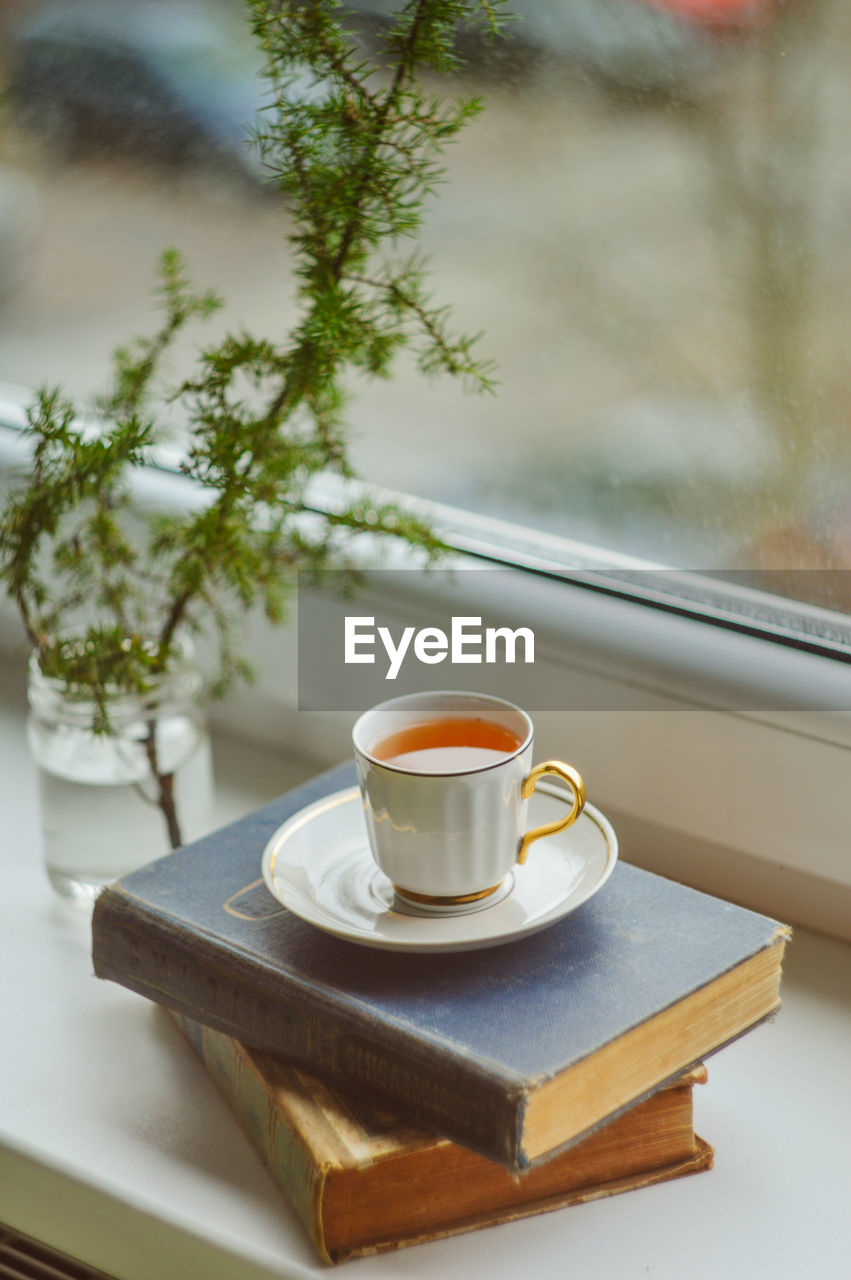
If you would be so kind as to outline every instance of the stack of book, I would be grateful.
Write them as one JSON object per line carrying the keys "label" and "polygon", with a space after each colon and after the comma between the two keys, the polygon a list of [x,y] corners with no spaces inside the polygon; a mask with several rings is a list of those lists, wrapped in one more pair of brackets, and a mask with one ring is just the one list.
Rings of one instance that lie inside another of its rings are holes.
{"label": "stack of book", "polygon": [[705,1076],[702,1060],[776,1012],[786,929],[778,923],[621,862],[599,894],[559,923],[530,938],[491,949],[457,954],[410,955],[375,951],[332,938],[290,914],[269,894],[259,874],[266,841],[294,812],[352,782],[349,769],[326,774],[268,807],[125,878],[100,895],[93,918],[94,971],[171,1009],[328,1262],[462,1231],[662,1181],[710,1167],[713,1150],[693,1132],[692,1087]]}

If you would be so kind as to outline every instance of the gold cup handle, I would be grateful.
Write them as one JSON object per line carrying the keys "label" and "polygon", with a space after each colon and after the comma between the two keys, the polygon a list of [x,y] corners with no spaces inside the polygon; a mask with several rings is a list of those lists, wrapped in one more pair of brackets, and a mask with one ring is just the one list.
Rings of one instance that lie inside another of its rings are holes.
{"label": "gold cup handle", "polygon": [[523,782],[520,794],[525,801],[530,798],[539,780],[544,776],[551,775],[558,777],[567,783],[572,789],[574,798],[571,810],[564,818],[531,830],[522,837],[519,848],[517,860],[518,864],[523,864],[527,856],[529,845],[536,840],[554,834],[567,828],[574,823],[583,811],[586,801],[586,789],[583,779],[576,769],[563,762],[551,760],[535,766]]}

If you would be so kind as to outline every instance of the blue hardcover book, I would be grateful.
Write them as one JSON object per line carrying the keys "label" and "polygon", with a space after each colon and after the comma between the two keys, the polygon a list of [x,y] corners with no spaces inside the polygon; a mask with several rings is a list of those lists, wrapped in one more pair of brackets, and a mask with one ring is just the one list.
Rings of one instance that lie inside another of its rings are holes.
{"label": "blue hardcover book", "polygon": [[516,1170],[542,1162],[612,1119],[777,1011],[786,928],[775,921],[622,862],[599,892],[563,920],[529,938],[485,950],[451,954],[411,955],[372,950],[329,936],[285,910],[266,888],[260,873],[263,850],[278,827],[306,805],[353,783],[353,769],[347,765],[312,781],[253,814],[118,881],[99,896],[93,918],[94,972],[252,1046],[310,1067],[347,1088],[383,1098],[409,1118]]}

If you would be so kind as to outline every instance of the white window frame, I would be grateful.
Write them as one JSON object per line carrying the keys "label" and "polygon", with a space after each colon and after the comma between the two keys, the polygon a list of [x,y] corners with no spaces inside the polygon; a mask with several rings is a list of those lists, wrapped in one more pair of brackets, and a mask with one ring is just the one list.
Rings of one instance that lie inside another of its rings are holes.
{"label": "white window frame", "polygon": [[[593,798],[615,821],[624,858],[802,925],[851,939],[851,715],[835,708],[851,707],[851,668],[840,642],[830,641],[820,653],[770,638],[770,631],[693,607],[677,611],[669,601],[641,601],[612,590],[610,571],[654,568],[642,562],[446,507],[428,507],[442,531],[459,549],[456,564],[463,568],[514,564],[511,601],[487,596],[506,574],[465,574],[465,613],[499,608],[501,620],[536,629],[536,663],[546,663],[554,682],[579,674],[595,692],[587,710],[535,711],[537,755],[567,757],[584,772]],[[353,713],[298,711],[296,607],[285,625],[274,629],[254,615],[248,621],[248,650],[259,679],[212,710],[216,730],[322,766],[347,757]],[[171,471],[166,467],[145,476],[138,489],[139,502],[165,509],[199,500],[189,481]],[[416,599],[380,600],[382,611],[396,608],[400,623],[447,587],[425,573],[417,576]],[[0,430],[0,493],[27,453],[19,431]],[[0,656],[22,655],[23,634],[10,601],[0,603]],[[0,423],[20,427],[29,393],[8,387],[0,395]],[[320,482],[312,496],[320,507],[337,500],[335,486]],[[822,612],[788,604],[804,623]],[[783,710],[790,689],[806,710]],[[561,576],[567,563],[579,566],[574,583]],[[842,628],[842,618],[824,614],[825,623]]]}

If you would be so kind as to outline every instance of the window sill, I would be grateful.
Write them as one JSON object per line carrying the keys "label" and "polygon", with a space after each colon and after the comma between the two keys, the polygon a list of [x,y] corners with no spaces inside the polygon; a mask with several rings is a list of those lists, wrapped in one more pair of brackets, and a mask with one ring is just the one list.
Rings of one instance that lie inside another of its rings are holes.
{"label": "window sill", "polygon": [[[87,922],[55,901],[39,865],[35,788],[23,737],[24,702],[18,669],[0,666],[0,793],[6,836],[0,852],[4,891],[0,904],[0,963],[16,980],[6,985],[4,1014],[16,1050],[0,1057],[0,1220],[122,1280],[150,1280],[150,1276],[203,1275],[209,1280],[287,1280],[316,1275],[320,1269],[300,1228],[192,1052],[169,1022],[145,1001],[120,987],[92,979]],[[748,1256],[751,1280],[810,1273],[816,1252],[823,1274],[839,1275],[845,1263],[847,1154],[837,1119],[845,1108],[846,1082],[843,1049],[851,1006],[851,947],[802,931],[792,940],[784,978],[784,1008],[776,1021],[737,1041],[709,1063],[709,1085],[695,1091],[696,1130],[717,1148],[716,1168],[706,1175],[358,1263],[363,1279],[441,1276],[459,1280],[484,1264],[495,1280],[513,1280],[534,1252],[540,1271],[556,1275],[568,1248],[575,1273],[613,1280],[650,1271],[659,1280],[675,1280],[688,1257],[689,1280],[737,1274]],[[312,770],[305,760],[218,737],[218,821],[229,821],[297,782]]]}

